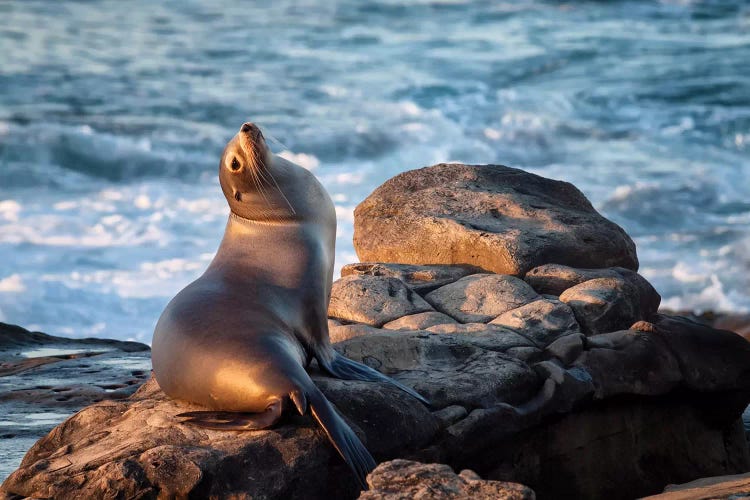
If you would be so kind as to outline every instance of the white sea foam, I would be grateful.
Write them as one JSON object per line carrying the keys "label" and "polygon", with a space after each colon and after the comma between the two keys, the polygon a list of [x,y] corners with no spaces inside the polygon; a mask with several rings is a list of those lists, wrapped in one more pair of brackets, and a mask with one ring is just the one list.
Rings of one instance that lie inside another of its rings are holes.
{"label": "white sea foam", "polygon": [[288,150],[285,150],[278,153],[279,156],[304,168],[311,171],[317,169],[320,165],[320,161],[314,155],[303,153],[295,153]]}
{"label": "white sea foam", "polygon": [[13,200],[2,200],[0,203],[0,216],[4,219],[8,221],[18,221],[18,216],[21,209],[21,205],[17,201]]}
{"label": "white sea foam", "polygon": [[26,288],[20,275],[18,274],[14,274],[1,279],[0,280],[0,292],[11,293],[17,293],[24,292]]}

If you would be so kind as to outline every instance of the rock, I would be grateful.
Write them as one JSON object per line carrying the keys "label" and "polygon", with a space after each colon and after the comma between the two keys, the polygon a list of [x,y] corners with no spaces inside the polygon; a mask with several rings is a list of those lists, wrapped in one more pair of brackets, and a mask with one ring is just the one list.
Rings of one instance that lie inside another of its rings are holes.
{"label": "rock", "polygon": [[750,384],[750,343],[732,332],[716,329],[682,318],[663,315],[657,315],[652,323],[641,322],[633,325],[633,329],[642,330],[646,326],[651,336],[660,337],[669,348],[681,368],[685,386],[699,392],[710,392],[733,391]]}
{"label": "rock", "polygon": [[580,332],[580,328],[573,312],[569,306],[557,300],[540,299],[506,312],[494,319],[488,324],[501,326],[522,332],[524,336],[534,341],[538,347],[544,348],[552,342],[561,337]]}
{"label": "rock", "polygon": [[564,302],[570,306],[584,333],[591,335],[625,329],[637,321],[650,318],[656,311],[658,304],[654,307],[648,306],[644,311],[642,298],[637,287],[630,282],[620,277],[597,278],[586,281],[565,290],[560,296],[560,301]]}
{"label": "rock", "polygon": [[683,380],[683,372],[668,343],[662,337],[641,332],[627,330],[603,334],[587,339],[588,349],[572,364],[584,370],[591,376],[596,389],[595,396],[601,399],[623,394],[657,395],[669,392]]}
{"label": "rock", "polygon": [[[550,419],[546,423],[524,431],[515,430],[504,440],[497,435],[514,426],[514,419],[488,415],[480,443],[472,440],[467,451],[477,458],[460,462],[460,466],[474,469],[484,477],[496,480],[511,480],[530,486],[540,498],[609,499],[633,499],[662,491],[666,483],[687,481],[695,477],[746,472],[749,466],[747,445],[741,442],[743,431],[737,420],[716,424],[707,424],[706,418],[712,411],[725,412],[693,393],[689,397],[673,395],[656,398],[611,399],[605,404],[589,404],[585,407]],[[483,451],[473,448],[483,443]],[[475,429],[469,435],[475,435],[479,430]]]}
{"label": "rock", "polygon": [[746,340],[750,341],[750,314],[717,314],[712,324],[713,328],[732,331],[743,337]]}
{"label": "rock", "polygon": [[544,351],[549,355],[559,360],[565,366],[571,365],[583,352],[585,345],[585,336],[582,334],[575,334],[561,337],[549,344]]}
{"label": "rock", "polygon": [[383,330],[364,324],[358,323],[356,324],[340,325],[329,328],[329,338],[332,343],[336,343],[360,336],[374,334]]}
{"label": "rock", "polygon": [[378,327],[403,316],[433,310],[430,305],[398,278],[364,275],[349,275],[338,280],[333,283],[328,313],[329,317],[343,321],[363,323]]}
{"label": "rock", "polygon": [[513,357],[521,359],[524,356],[519,356],[517,353],[511,354],[513,349],[526,348],[536,349],[534,342],[530,339],[519,333],[509,329],[493,325],[489,325],[482,323],[470,323],[464,324],[457,323],[453,324],[447,324],[437,325],[427,328],[426,331],[441,334],[460,335],[464,336],[464,341],[469,344],[486,350],[506,353]]}
{"label": "rock", "polygon": [[750,497],[750,473],[703,478],[678,485],[669,485],[664,491],[664,493],[644,498],[643,500],[705,500],[709,499],[716,500],[737,500]]}
{"label": "rock", "polygon": [[52,336],[38,332],[30,332],[17,326],[0,323],[0,427],[0,481],[17,468],[22,456],[32,444],[71,414],[85,406],[98,401],[124,399],[133,394],[148,377],[151,368],[149,346],[135,342],[124,342],[107,339],[72,339]]}
{"label": "rock", "polygon": [[452,265],[419,265],[384,263],[357,263],[344,265],[341,270],[341,276],[358,275],[384,276],[397,278],[404,282],[415,291],[423,295],[435,289],[455,281],[465,276],[482,271],[478,268],[470,266]]}
{"label": "rock", "polygon": [[380,464],[368,477],[369,490],[360,495],[360,500],[386,500],[431,499],[440,500],[444,499],[509,500],[533,500],[535,495],[532,489],[516,483],[482,480],[474,471],[464,470],[457,476],[449,466],[441,464],[426,464],[398,459]]}
{"label": "rock", "polygon": [[416,330],[425,329],[436,325],[451,324],[457,324],[456,320],[445,314],[434,311],[429,311],[410,315],[404,316],[383,325],[383,329],[398,330]]}
{"label": "rock", "polygon": [[336,345],[336,349],[349,358],[362,362],[412,387],[429,400],[435,409],[453,405],[468,407],[487,407],[501,402],[516,403],[526,400],[537,391],[541,382],[531,368],[523,362],[499,352],[480,348],[474,335],[433,334],[425,332],[385,332],[377,335],[354,338]]}
{"label": "rock", "polygon": [[[0,494],[45,498],[104,498],[113,495],[131,498],[179,497],[216,498],[353,498],[358,490],[350,473],[311,417],[290,416],[285,423],[270,430],[243,432],[218,431],[182,424],[174,416],[181,412],[200,408],[167,399],[153,378],[128,401],[100,403],[86,408],[63,423],[29,450],[20,467],[1,485]],[[359,382],[347,382],[316,376],[316,384],[349,420],[375,456],[389,456],[422,446],[431,440],[437,428],[434,418],[421,404],[412,405],[408,395],[387,385]]]}
{"label": "rock", "polygon": [[468,415],[468,411],[463,406],[457,405],[453,405],[434,412],[433,415],[436,419],[440,427],[443,428],[447,427]]}
{"label": "rock", "polygon": [[509,310],[519,307],[539,298],[538,294],[525,282],[512,276],[489,274],[476,274],[462,278],[455,282],[444,286],[427,294],[424,298],[438,310],[450,316],[463,323],[480,322],[487,322]]}
{"label": "rock", "polygon": [[[514,480],[528,485],[545,498],[624,498],[661,492],[667,482],[683,482],[695,477],[743,472],[750,469],[750,456],[739,416],[750,400],[750,345],[739,336],[682,320],[657,315],[651,323],[639,322],[632,329],[588,337],[575,333],[558,338],[542,351],[523,335],[499,326],[479,323],[432,325],[431,329],[452,328],[456,333],[384,330],[365,325],[339,325],[331,321],[332,328],[362,329],[365,333],[337,343],[334,347],[347,356],[367,364],[422,392],[433,404],[429,409],[389,384],[335,380],[312,372],[316,383],[358,433],[378,461],[400,458],[445,463],[458,470],[469,468],[493,480]],[[352,476],[312,418],[288,412],[274,429],[254,432],[219,432],[176,423],[173,415],[196,407],[167,399],[152,380],[128,400],[97,403],[67,420],[32,447],[19,468],[0,487],[0,499],[21,496],[56,498],[101,497],[107,492],[125,496],[252,497],[275,498],[353,498],[358,492]],[[522,361],[509,354],[523,349],[531,351]]]}
{"label": "rock", "polygon": [[566,290],[586,281],[599,278],[622,278],[636,289],[639,302],[640,311],[645,319],[657,312],[661,300],[660,296],[649,282],[636,272],[629,269],[617,267],[602,269],[579,269],[557,264],[547,264],[535,268],[529,271],[524,278],[538,293],[559,296]]}
{"label": "rock", "polygon": [[405,172],[385,182],[357,207],[354,214],[354,245],[359,258],[366,262],[393,262],[413,264],[469,264],[491,272],[521,276],[534,267],[551,262],[590,268],[619,266],[635,270],[639,266],[634,243],[620,227],[600,215],[579,190],[569,183],[548,179],[516,169],[497,165],[438,164],[434,166]]}

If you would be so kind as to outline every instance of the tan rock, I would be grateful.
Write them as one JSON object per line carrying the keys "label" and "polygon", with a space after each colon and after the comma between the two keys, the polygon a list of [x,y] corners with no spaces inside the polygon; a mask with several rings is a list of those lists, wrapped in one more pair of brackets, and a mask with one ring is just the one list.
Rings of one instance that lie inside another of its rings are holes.
{"label": "tan rock", "polygon": [[378,188],[355,209],[354,246],[360,259],[365,262],[390,262],[414,264],[468,264],[493,272],[521,276],[534,267],[551,262],[593,268],[619,266],[637,270],[638,262],[634,243],[620,227],[600,215],[579,190],[569,183],[548,179],[516,169],[498,165],[439,164],[434,166],[405,172],[389,180]]}
{"label": "tan rock", "polygon": [[560,300],[570,306],[583,332],[588,335],[592,335],[626,329],[635,322],[650,317],[655,311],[643,311],[641,307],[641,298],[636,287],[621,277],[591,279],[574,286],[564,291],[560,296]]}
{"label": "tan rock", "polygon": [[416,330],[425,329],[434,325],[451,324],[457,324],[456,320],[445,314],[434,311],[425,312],[404,316],[383,325],[383,329],[398,330]]}
{"label": "tan rock", "polygon": [[457,475],[449,466],[441,464],[427,464],[397,459],[379,465],[367,478],[370,489],[360,495],[359,500],[407,500],[418,499],[451,500],[467,499],[482,500],[532,500],[536,497],[532,489],[517,483],[483,480],[471,470],[465,470]]}
{"label": "tan rock", "polygon": [[492,274],[476,274],[462,278],[455,282],[444,286],[426,295],[426,300],[438,310],[450,316],[463,323],[487,322],[509,310],[514,309],[539,298],[538,294],[524,281],[512,276]]}
{"label": "tan rock", "polygon": [[334,319],[350,322],[363,323],[378,327],[397,318],[408,315],[432,310],[431,306],[403,282],[396,278],[365,275],[349,275],[338,280],[333,283],[328,312],[328,316]]}
{"label": "tan rock", "polygon": [[342,277],[354,274],[359,275],[384,276],[397,278],[403,281],[414,290],[423,295],[435,289],[455,281],[465,276],[482,271],[471,266],[449,265],[424,265],[381,263],[355,263],[342,266],[341,273]]}

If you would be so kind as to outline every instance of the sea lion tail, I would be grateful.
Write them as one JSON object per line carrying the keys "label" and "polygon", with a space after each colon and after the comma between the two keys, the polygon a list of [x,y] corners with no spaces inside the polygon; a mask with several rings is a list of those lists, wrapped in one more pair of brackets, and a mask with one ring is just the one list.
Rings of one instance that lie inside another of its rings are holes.
{"label": "sea lion tail", "polygon": [[[313,383],[305,392],[313,416],[322,428],[333,445],[353,472],[357,478],[360,488],[367,491],[366,475],[376,467],[376,463],[364,445],[323,394]],[[301,414],[303,406],[294,401]]]}
{"label": "sea lion tail", "polygon": [[325,371],[331,375],[340,379],[387,382],[397,387],[418,400],[427,406],[431,406],[429,401],[413,389],[387,376],[368,366],[349,359],[341,355],[337,352],[333,350],[333,357],[329,361],[325,360],[321,361],[322,356],[318,357],[318,361]]}

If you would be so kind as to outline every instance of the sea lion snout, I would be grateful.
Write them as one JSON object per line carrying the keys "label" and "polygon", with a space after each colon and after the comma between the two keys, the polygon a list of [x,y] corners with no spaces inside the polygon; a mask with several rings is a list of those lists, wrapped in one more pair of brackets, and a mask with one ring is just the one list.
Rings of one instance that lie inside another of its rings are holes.
{"label": "sea lion snout", "polygon": [[250,122],[245,122],[241,127],[240,131],[244,133],[251,133],[251,132],[255,134],[261,131],[260,130],[254,123]]}

